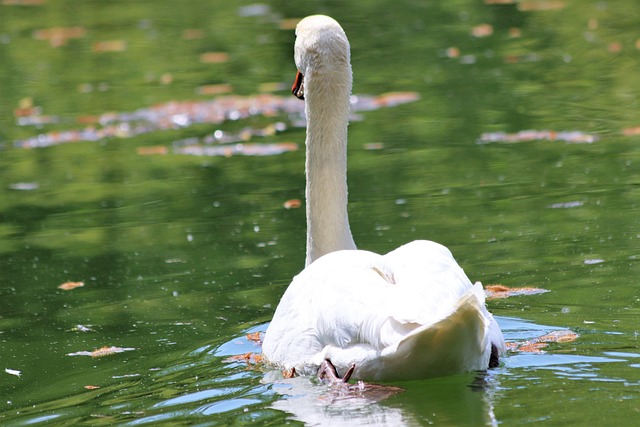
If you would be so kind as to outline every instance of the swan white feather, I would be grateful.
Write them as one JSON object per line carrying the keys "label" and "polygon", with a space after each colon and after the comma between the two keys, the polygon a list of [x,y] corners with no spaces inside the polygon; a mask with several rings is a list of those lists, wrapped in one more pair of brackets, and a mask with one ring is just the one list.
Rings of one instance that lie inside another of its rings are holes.
{"label": "swan white feather", "polygon": [[504,340],[499,327],[485,306],[484,292],[480,283],[472,284],[447,248],[435,242],[420,240],[409,243],[385,255],[356,249],[349,227],[347,212],[346,151],[351,75],[349,43],[340,25],[329,16],[315,15],[303,19],[296,28],[295,61],[303,79],[307,128],[306,152],[307,244],[307,267],[296,276],[281,299],[263,340],[263,354],[268,361],[286,369],[294,368],[298,374],[314,374],[323,360],[329,359],[341,374],[355,363],[353,378],[380,380],[426,378],[488,368],[493,346],[498,353],[504,352]]}

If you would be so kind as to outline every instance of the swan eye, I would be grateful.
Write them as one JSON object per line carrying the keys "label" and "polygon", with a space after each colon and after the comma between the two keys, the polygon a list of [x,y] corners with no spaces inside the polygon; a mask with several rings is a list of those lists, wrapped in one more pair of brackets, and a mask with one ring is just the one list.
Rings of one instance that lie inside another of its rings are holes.
{"label": "swan eye", "polygon": [[292,94],[298,98],[302,100],[304,100],[304,86],[303,82],[304,78],[303,74],[299,71],[298,71],[295,78],[292,88]]}

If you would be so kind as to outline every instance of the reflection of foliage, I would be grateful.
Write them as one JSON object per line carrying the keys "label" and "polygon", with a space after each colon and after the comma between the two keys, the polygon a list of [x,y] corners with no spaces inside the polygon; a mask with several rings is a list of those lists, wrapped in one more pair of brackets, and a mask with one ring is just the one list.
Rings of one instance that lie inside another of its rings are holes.
{"label": "reflection of foliage", "polygon": [[[22,372],[23,402],[43,392],[34,377],[46,378],[53,363],[70,378],[78,376],[64,354],[109,343],[141,349],[129,354],[154,356],[149,364],[172,363],[197,345],[222,341],[250,324],[268,320],[285,286],[304,263],[304,209],[283,209],[283,201],[304,198],[304,150],[270,158],[209,158],[171,155],[139,156],[133,147],[155,147],[195,138],[201,142],[216,129],[205,125],[141,134],[130,140],[112,139],[29,150],[15,149],[11,143],[37,134],[65,130],[106,111],[127,112],[175,101],[208,101],[212,90],[250,97],[261,87],[278,91],[293,74],[292,31],[278,29],[278,20],[318,11],[334,15],[343,23],[352,43],[356,94],[416,90],[421,100],[396,108],[362,112],[363,121],[350,125],[349,169],[350,217],[358,246],[382,253],[413,238],[428,238],[448,244],[473,280],[497,281],[516,286],[531,283],[558,291],[574,305],[560,307],[546,295],[535,296],[546,305],[540,317],[562,313],[565,324],[581,324],[586,319],[638,307],[628,280],[635,275],[638,228],[633,210],[639,198],[639,156],[632,131],[621,137],[617,132],[637,126],[638,77],[630,71],[637,68],[636,4],[626,0],[606,9],[574,0],[561,10],[523,11],[512,5],[487,5],[477,1],[417,2],[331,2],[310,12],[308,3],[274,2],[266,15],[242,16],[234,2],[189,0],[184,2],[88,2],[73,0],[26,8],[1,5],[0,54],[0,256],[3,351]],[[528,129],[574,130],[601,137],[591,145],[566,145],[542,141],[511,145],[476,145],[483,132],[515,133]],[[263,129],[282,117],[261,116],[225,122],[225,131],[237,136],[245,129]],[[33,35],[43,28],[84,28],[58,47]],[[41,110],[41,115],[56,118],[33,127],[14,124],[15,110]],[[279,134],[302,146],[305,132],[291,126]],[[94,324],[95,334],[77,334],[66,332],[72,324]],[[82,280],[86,285],[69,293],[56,289],[57,284]],[[510,299],[491,302],[505,313],[517,303]],[[222,368],[214,363],[198,373],[222,376]],[[267,143],[279,143],[275,132],[261,137]],[[65,379],[64,392],[70,395],[75,385]],[[634,319],[614,326],[626,332]],[[480,38],[472,30],[482,24],[485,31]],[[597,265],[583,263],[585,259],[602,259]],[[362,150],[368,143],[381,149]],[[165,361],[160,355],[175,348]]]}

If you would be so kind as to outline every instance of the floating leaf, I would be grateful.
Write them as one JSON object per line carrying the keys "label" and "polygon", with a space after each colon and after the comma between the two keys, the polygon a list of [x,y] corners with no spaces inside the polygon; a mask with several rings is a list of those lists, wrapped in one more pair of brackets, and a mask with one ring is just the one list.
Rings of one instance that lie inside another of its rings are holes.
{"label": "floating leaf", "polygon": [[182,34],[182,38],[185,40],[193,40],[200,39],[204,38],[204,31],[200,29],[185,29]]}
{"label": "floating leaf", "polygon": [[[14,146],[24,148],[37,148],[82,141],[101,141],[108,138],[129,138],[150,132],[183,128],[198,124],[216,124],[259,116],[270,117],[282,114],[289,118],[294,126],[306,126],[303,116],[304,103],[292,96],[283,97],[268,93],[262,93],[258,95],[245,97],[235,95],[221,96],[207,101],[193,101],[171,102],[160,104],[130,112],[108,112],[90,119],[87,127],[79,129],[58,130],[40,134],[23,140],[14,140]],[[351,99],[351,108],[353,112],[374,110],[384,107],[390,107],[418,100],[420,96],[414,92],[392,92],[378,96],[354,95]],[[25,126],[59,122],[56,116],[41,116],[39,110],[18,119],[18,125]],[[201,86],[198,92],[204,95],[232,91],[230,84]],[[267,135],[271,132],[280,131],[288,127],[283,122],[279,121],[251,135]],[[214,142],[232,142],[223,139],[229,134],[218,129],[210,139]],[[85,84],[78,90],[85,91],[95,90],[92,84]],[[108,85],[101,83],[97,86],[98,90],[108,90]],[[245,128],[239,135],[249,135]]]}
{"label": "floating leaf", "polygon": [[258,331],[259,332],[249,333],[246,336],[247,340],[258,343],[262,342],[261,341],[261,333]]}
{"label": "floating leaf", "polygon": [[561,1],[555,1],[540,0],[536,1],[526,1],[518,2],[518,9],[521,11],[538,11],[559,10],[565,8],[566,6],[565,2]]}
{"label": "floating leaf", "polygon": [[485,286],[485,293],[489,299],[499,299],[506,298],[514,296],[529,295],[534,295],[549,292],[549,290],[544,289],[540,288],[530,287],[526,287],[510,288],[506,286],[499,284],[493,284]]}
{"label": "floating leaf", "polygon": [[52,47],[60,47],[66,45],[69,39],[85,37],[86,33],[86,29],[83,27],[53,27],[55,28],[43,29],[34,31],[33,37],[38,40],[47,40]]}
{"label": "floating leaf", "polygon": [[301,207],[302,205],[302,203],[300,199],[291,199],[286,201],[285,201],[283,205],[285,209],[296,209]]}
{"label": "floating leaf", "polygon": [[128,351],[137,350],[134,348],[125,348],[112,346],[110,347],[105,346],[95,350],[91,351],[82,351],[66,354],[69,356],[89,356],[94,358],[107,356]]}
{"label": "floating leaf", "polygon": [[622,130],[622,134],[625,136],[633,136],[640,135],[640,126],[635,126],[637,127],[626,128]]}
{"label": "floating leaf", "polygon": [[21,372],[20,370],[16,370],[7,368],[5,368],[5,372],[8,374],[13,375],[19,377],[21,376]]}
{"label": "floating leaf", "polygon": [[258,364],[262,364],[264,360],[262,355],[249,352],[243,354],[230,356],[222,361],[225,363],[229,363],[242,362],[255,365]]}
{"label": "floating leaf", "polygon": [[92,47],[93,52],[119,52],[127,50],[127,45],[126,41],[122,40],[108,40],[106,41],[102,41],[94,43]]}
{"label": "floating leaf", "polygon": [[58,288],[66,291],[74,289],[79,287],[83,287],[85,285],[84,282],[70,282],[70,281],[62,284],[58,286]]}
{"label": "floating leaf", "polygon": [[138,147],[136,150],[138,155],[164,155],[168,154],[169,150],[166,146],[147,146],[143,147]]}
{"label": "floating leaf", "polygon": [[205,63],[213,64],[214,63],[223,63],[229,61],[229,54],[224,52],[207,52],[200,55],[200,62]]}
{"label": "floating leaf", "polygon": [[516,352],[539,353],[543,352],[543,348],[547,347],[551,343],[565,343],[574,341],[580,336],[571,330],[560,330],[558,331],[554,331],[534,339],[521,342],[510,342],[506,343],[507,349]]}
{"label": "floating leaf", "polygon": [[301,19],[299,18],[287,18],[289,19],[284,19],[280,20],[279,25],[278,25],[281,30],[294,30],[297,26]]}
{"label": "floating leaf", "polygon": [[196,90],[197,95],[208,95],[210,96],[224,94],[233,92],[233,87],[229,84],[213,84],[209,85],[205,85],[199,86]]}
{"label": "floating leaf", "polygon": [[493,34],[493,26],[490,24],[485,23],[476,26],[472,28],[471,35],[477,38],[480,38],[489,36]]}

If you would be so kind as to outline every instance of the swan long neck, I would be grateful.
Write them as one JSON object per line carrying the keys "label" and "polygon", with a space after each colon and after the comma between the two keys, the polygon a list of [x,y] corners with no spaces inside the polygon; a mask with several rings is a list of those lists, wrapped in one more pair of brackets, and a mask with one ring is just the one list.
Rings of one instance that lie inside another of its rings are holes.
{"label": "swan long neck", "polygon": [[337,69],[321,69],[309,72],[304,76],[305,110],[307,122],[306,145],[306,186],[307,250],[306,266],[310,264],[318,258],[327,253],[339,250],[356,248],[350,229],[347,210],[348,197],[347,180],[347,131],[350,107],[350,101],[352,78],[348,55],[344,66]]}

